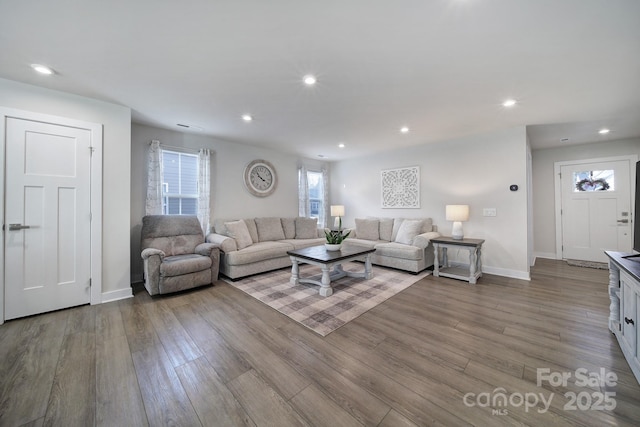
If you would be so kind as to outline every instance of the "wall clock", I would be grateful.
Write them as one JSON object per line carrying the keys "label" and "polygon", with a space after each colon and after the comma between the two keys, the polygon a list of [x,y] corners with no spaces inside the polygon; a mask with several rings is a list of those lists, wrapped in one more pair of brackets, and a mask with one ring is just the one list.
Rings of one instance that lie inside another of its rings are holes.
{"label": "wall clock", "polygon": [[246,167],[244,173],[244,182],[248,191],[255,196],[260,197],[266,197],[274,192],[277,184],[277,177],[275,168],[271,163],[265,160],[260,159],[250,162]]}

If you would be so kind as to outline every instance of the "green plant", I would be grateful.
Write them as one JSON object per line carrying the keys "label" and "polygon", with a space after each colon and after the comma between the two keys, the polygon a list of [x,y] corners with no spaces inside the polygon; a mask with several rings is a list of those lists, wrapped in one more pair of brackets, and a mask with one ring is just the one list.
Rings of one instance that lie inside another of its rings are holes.
{"label": "green plant", "polygon": [[340,244],[350,235],[351,231],[352,230],[348,230],[345,234],[342,230],[327,230],[329,231],[325,231],[325,235],[327,243],[330,244]]}

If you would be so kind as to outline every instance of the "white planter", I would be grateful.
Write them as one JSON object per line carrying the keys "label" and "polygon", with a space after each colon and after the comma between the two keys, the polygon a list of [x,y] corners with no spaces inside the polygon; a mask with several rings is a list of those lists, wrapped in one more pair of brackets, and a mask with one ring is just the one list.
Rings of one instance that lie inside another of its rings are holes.
{"label": "white planter", "polygon": [[339,251],[341,248],[342,244],[333,244],[325,243],[325,247],[327,251]]}

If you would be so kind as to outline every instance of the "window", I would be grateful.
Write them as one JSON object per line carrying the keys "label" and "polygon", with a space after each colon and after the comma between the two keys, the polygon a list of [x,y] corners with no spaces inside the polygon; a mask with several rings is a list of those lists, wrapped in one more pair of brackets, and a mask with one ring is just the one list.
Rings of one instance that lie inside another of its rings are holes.
{"label": "window", "polygon": [[574,192],[612,191],[615,190],[614,170],[603,170],[601,171],[590,171],[574,172],[574,184],[575,182]]}
{"label": "window", "polygon": [[308,217],[318,219],[319,224],[322,224],[324,216],[324,185],[322,172],[307,171],[307,177],[309,208]]}
{"label": "window", "polygon": [[198,211],[198,156],[196,155],[166,150],[162,150],[162,155],[163,173],[162,182],[163,214],[182,215],[197,215]]}

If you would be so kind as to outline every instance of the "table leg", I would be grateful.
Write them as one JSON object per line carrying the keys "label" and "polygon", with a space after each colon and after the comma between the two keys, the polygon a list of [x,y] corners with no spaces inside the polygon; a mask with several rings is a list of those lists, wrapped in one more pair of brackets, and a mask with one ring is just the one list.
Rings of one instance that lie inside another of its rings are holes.
{"label": "table leg", "polygon": [[433,274],[435,277],[439,277],[439,266],[440,262],[439,251],[439,244],[435,243],[434,244],[434,267]]}
{"label": "table leg", "polygon": [[442,257],[443,259],[442,266],[446,268],[447,267],[449,267],[448,256],[448,249],[445,245],[442,249]]}
{"label": "table leg", "polygon": [[326,265],[322,265],[322,272],[321,287],[319,291],[319,294],[324,297],[329,296],[333,294],[333,290],[330,285],[331,280],[330,275],[330,266]]}
{"label": "table leg", "polygon": [[471,247],[469,247],[469,264],[470,272],[469,283],[472,284],[476,284],[476,278],[477,256],[475,248]]}
{"label": "table leg", "polygon": [[367,279],[371,279],[373,276],[371,259],[370,258],[370,254],[367,254],[365,258],[365,265],[364,278]]}
{"label": "table leg", "polygon": [[298,285],[299,275],[299,268],[298,261],[294,256],[290,257],[290,258],[292,262],[292,269],[291,273],[290,284],[294,285]]}

